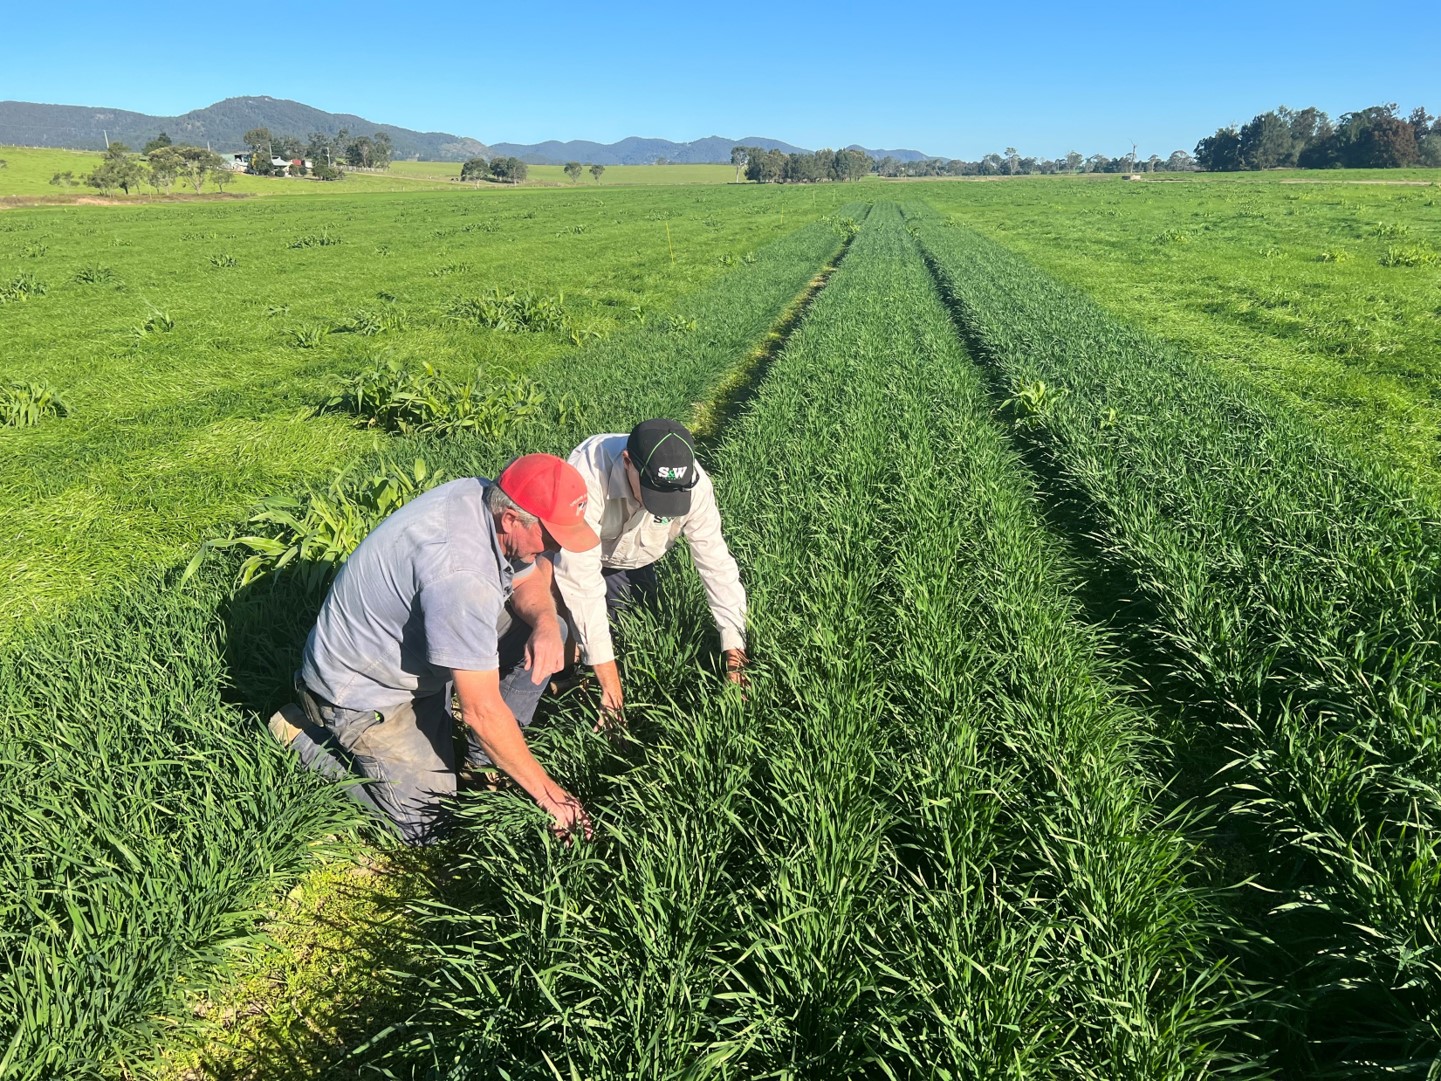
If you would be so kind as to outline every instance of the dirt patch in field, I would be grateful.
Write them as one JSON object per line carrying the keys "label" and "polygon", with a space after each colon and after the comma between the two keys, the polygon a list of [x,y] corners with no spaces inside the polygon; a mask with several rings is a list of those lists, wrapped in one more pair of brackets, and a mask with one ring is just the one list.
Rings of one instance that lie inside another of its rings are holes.
{"label": "dirt patch in field", "polygon": [[94,206],[131,206],[164,203],[186,203],[242,200],[253,198],[253,193],[172,193],[163,196],[143,195],[128,197],[77,195],[71,196],[26,196],[16,195],[0,197],[0,209],[81,205]]}

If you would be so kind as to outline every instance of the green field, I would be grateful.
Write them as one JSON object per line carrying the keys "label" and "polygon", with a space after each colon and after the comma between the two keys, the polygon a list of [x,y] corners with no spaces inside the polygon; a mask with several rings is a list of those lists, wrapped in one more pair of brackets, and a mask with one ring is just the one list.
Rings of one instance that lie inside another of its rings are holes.
{"label": "green field", "polygon": [[[0,432],[6,620],[0,639],[0,1030],[0,1075],[24,1078],[475,1077],[675,1077],[1434,1078],[1441,1055],[1441,717],[1432,698],[1441,678],[1435,393],[1441,274],[1436,188],[1277,177],[623,188],[604,185],[468,189],[116,207],[17,207],[0,212],[0,371],[57,389],[69,412]],[[628,739],[598,738],[585,691],[548,704],[533,745],[597,817],[594,844],[557,847],[535,809],[514,793],[464,793],[454,837],[418,858],[399,852],[270,742],[259,720],[282,701],[331,564],[318,548],[352,546],[388,497],[631,424],[651,414],[697,422],[752,603],[753,686],[742,698],[718,677],[701,584],[680,559],[663,572],[661,605],[627,623]],[[317,408],[360,372],[389,365],[534,398],[522,414],[464,412],[451,389],[400,433]],[[239,532],[258,498],[296,495],[304,524],[258,525],[298,566],[240,585],[244,549],[218,550],[185,582],[180,570],[203,541]],[[340,534],[316,519],[323,505],[351,517]]]}
{"label": "green field", "polygon": [[1436,395],[1441,359],[1441,173],[1406,169],[1402,178],[1380,170],[1336,179],[1294,172],[1266,178],[1247,174],[1127,184],[1115,178],[1085,184],[1045,178],[1009,180],[1003,184],[939,184],[923,187],[927,200],[954,219],[984,232],[1059,277],[1086,290],[1123,319],[1144,326],[1196,353],[1219,370],[1255,383],[1367,454],[1376,453],[1422,480],[1433,494],[1441,494],[1441,402]]}
{"label": "green field", "polygon": [[[248,196],[275,196],[398,193],[431,190],[468,190],[509,191],[518,186],[489,181],[476,185],[459,183],[460,162],[396,161],[383,171],[348,171],[340,182],[321,182],[303,178],[273,178],[236,174],[226,182],[224,193]],[[0,159],[8,163],[0,172],[0,207],[7,197],[67,202],[100,198],[99,193],[85,185],[82,178],[100,163],[101,153],[95,152],[0,146]],[[608,166],[598,183],[587,170],[579,182],[572,182],[562,166],[532,165],[522,187],[666,187],[680,185],[715,185],[735,182],[735,169],[728,165],[672,165]],[[143,184],[134,194],[112,193],[111,198],[129,199],[158,198],[154,188]],[[49,182],[57,173],[71,172],[77,180],[73,186],[57,186]],[[192,189],[178,182],[168,194],[192,197]],[[206,181],[203,194],[213,197],[218,193],[214,182]]]}
{"label": "green field", "polygon": [[496,200],[464,192],[409,197],[332,195],[317,199],[122,208],[26,210],[0,219],[0,277],[24,272],[44,283],[46,294],[0,307],[6,351],[3,376],[53,385],[71,410],[66,422],[26,430],[0,429],[0,449],[17,464],[0,487],[11,534],[0,563],[9,598],[6,621],[48,611],[108,581],[178,560],[211,530],[236,518],[258,498],[323,473],[373,445],[374,437],[340,418],[311,418],[314,407],[336,392],[342,379],[380,358],[410,365],[431,364],[451,375],[515,372],[575,350],[571,332],[514,333],[481,329],[454,316],[457,301],[512,289],[563,299],[575,337],[595,340],[684,310],[686,295],[741,263],[746,254],[827,213],[845,192],[733,191],[517,193]]}
{"label": "green field", "polygon": [[[4,208],[6,199],[69,202],[102,198],[99,192],[85,185],[82,178],[99,164],[103,155],[96,152],[0,146],[0,158],[8,162],[0,172],[0,208]],[[235,174],[226,181],[223,194],[249,196],[325,195],[440,190],[451,187],[444,176],[435,179],[398,172],[390,173],[354,171],[338,182],[326,183],[303,178],[273,178]],[[151,186],[143,184],[129,195],[116,191],[106,198],[140,202],[161,197]],[[58,173],[71,172],[76,179],[72,186],[56,186],[49,181]],[[194,198],[193,189],[179,182],[166,194]],[[203,194],[212,201],[220,194],[212,180],[203,184]]]}

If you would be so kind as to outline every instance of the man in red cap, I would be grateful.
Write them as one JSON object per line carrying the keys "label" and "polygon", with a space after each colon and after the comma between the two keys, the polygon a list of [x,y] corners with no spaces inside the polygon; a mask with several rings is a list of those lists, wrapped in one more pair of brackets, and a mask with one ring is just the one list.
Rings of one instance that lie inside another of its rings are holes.
{"label": "man in red cap", "polygon": [[551,455],[533,454],[515,460],[493,481],[468,477],[439,486],[396,511],[362,541],[332,585],[305,648],[296,684],[304,714],[292,707],[271,717],[271,731],[310,767],[328,776],[366,778],[348,790],[353,797],[392,822],[406,844],[431,842],[446,818],[446,803],[456,790],[456,756],[448,689],[453,684],[471,738],[473,762],[496,764],[553,816],[557,835],[591,829],[583,808],[532,756],[521,730],[529,722],[548,678],[563,665],[564,631],[552,598],[552,563],[541,554],[592,549],[599,540],[585,520],[587,488],[574,467]]}

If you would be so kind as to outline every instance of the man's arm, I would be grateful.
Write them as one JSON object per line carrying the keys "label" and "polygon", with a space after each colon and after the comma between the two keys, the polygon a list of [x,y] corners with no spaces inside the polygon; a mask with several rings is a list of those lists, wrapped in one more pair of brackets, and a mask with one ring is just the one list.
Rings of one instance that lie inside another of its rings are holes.
{"label": "man's arm", "polygon": [[745,683],[744,669],[747,662],[745,643],[746,595],[740,580],[738,567],[723,537],[720,516],[712,485],[708,479],[696,488],[692,512],[684,522],[683,533],[689,543],[694,564],[706,590],[708,605],[720,633],[722,651],[726,658],[727,676],[732,682]]}
{"label": "man's arm", "polygon": [[557,558],[555,578],[576,630],[583,659],[592,666],[600,685],[603,709],[608,717],[618,718],[623,705],[623,697],[609,625],[606,603],[606,591],[599,548],[584,553],[562,552]]}
{"label": "man's arm", "polygon": [[579,801],[551,778],[531,752],[518,723],[500,693],[498,670],[477,671],[456,669],[452,673],[464,720],[474,731],[490,760],[508,775],[555,819],[554,830],[558,836],[569,837],[579,828],[589,840],[592,830],[591,823]]}
{"label": "man's arm", "polygon": [[533,629],[526,646],[525,668],[531,673],[532,682],[539,685],[564,666],[564,642],[552,593],[552,565],[550,560],[542,557],[537,559],[533,570],[517,582],[512,593],[511,603],[515,613]]}

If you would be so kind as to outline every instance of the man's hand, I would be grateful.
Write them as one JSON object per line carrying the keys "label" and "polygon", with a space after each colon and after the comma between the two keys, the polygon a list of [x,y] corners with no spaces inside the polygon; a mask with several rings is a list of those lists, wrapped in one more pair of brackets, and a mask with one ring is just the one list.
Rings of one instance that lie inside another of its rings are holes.
{"label": "man's hand", "polygon": [[554,818],[553,830],[558,837],[568,840],[578,835],[589,838],[592,832],[591,823],[580,802],[552,779],[531,753],[520,727],[499,692],[499,673],[495,670],[472,671],[456,669],[452,673],[467,725],[471,727],[488,757]]}
{"label": "man's hand", "polygon": [[589,842],[593,837],[593,824],[579,800],[564,790],[558,788],[540,805],[552,815],[553,819],[552,831],[557,838],[569,844],[578,836]]}
{"label": "man's hand", "polygon": [[749,680],[745,671],[748,661],[745,650],[738,648],[724,650],[726,673],[727,680],[731,683],[744,688],[749,686]]}
{"label": "man's hand", "polygon": [[565,657],[564,640],[560,633],[558,622],[551,620],[541,620],[541,625],[534,628],[526,643],[524,665],[533,683],[539,685],[563,668]]}
{"label": "man's hand", "polygon": [[623,711],[623,696],[620,686],[617,680],[613,694],[608,690],[603,688],[601,694],[601,713],[596,726],[596,732],[617,732],[625,727],[625,721]]}
{"label": "man's hand", "polygon": [[625,723],[623,712],[624,696],[616,662],[612,661],[595,664],[594,670],[601,689],[601,714],[594,729],[598,732],[616,732],[623,728]]}

